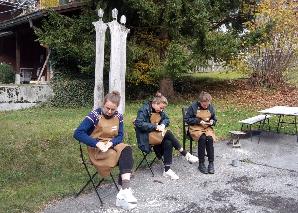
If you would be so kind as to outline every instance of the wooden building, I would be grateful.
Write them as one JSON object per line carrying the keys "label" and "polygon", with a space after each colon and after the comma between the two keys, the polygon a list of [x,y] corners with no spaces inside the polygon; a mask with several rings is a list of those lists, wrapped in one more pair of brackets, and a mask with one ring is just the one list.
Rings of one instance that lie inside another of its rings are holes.
{"label": "wooden building", "polygon": [[61,14],[68,15],[79,13],[83,5],[84,5],[90,1],[66,0],[0,0],[0,63],[10,64],[15,72],[15,83],[28,83],[33,81],[42,80],[46,81],[50,80],[51,74],[51,67],[48,59],[50,53],[49,48],[41,45],[38,41],[33,29],[34,26],[40,26],[42,20],[47,14],[47,10],[50,8]]}

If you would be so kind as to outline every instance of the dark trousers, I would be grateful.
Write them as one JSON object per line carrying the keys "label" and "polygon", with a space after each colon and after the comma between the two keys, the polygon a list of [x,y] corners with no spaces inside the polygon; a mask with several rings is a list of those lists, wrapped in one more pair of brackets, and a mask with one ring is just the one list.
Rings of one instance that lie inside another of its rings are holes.
{"label": "dark trousers", "polygon": [[131,173],[132,171],[133,165],[132,148],[130,146],[126,146],[122,151],[120,155],[118,164],[119,166],[120,174]]}
{"label": "dark trousers", "polygon": [[214,161],[214,155],[213,138],[211,136],[207,136],[204,134],[202,134],[199,139],[198,142],[198,154],[199,162],[202,163],[205,161],[205,150],[206,150],[209,163]]}
{"label": "dark trousers", "polygon": [[175,137],[171,131],[167,130],[166,134],[165,135],[161,144],[163,146],[163,150],[164,164],[165,165],[167,166],[172,164],[172,158],[173,148],[175,148],[177,150],[181,149],[181,146],[179,142]]}
{"label": "dark trousers", "polygon": [[122,186],[122,181],[121,174],[130,173],[132,173],[133,163],[132,148],[130,146],[126,146],[122,151],[119,157],[118,165],[119,167],[120,173],[118,177],[118,184]]}

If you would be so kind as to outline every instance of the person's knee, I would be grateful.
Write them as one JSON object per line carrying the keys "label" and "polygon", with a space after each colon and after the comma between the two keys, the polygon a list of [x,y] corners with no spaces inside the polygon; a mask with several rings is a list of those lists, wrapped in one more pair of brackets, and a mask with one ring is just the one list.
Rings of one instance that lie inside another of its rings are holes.
{"label": "person's knee", "polygon": [[177,140],[173,133],[169,130],[167,130],[164,136],[164,140],[168,140],[172,142],[174,141],[178,141]]}
{"label": "person's knee", "polygon": [[172,149],[173,148],[172,141],[170,140],[164,140],[163,144],[164,142],[164,148],[167,149]]}
{"label": "person's knee", "polygon": [[206,139],[207,143],[209,144],[213,144],[213,137],[211,136],[207,136]]}
{"label": "person's knee", "polygon": [[207,138],[205,134],[202,134],[199,139],[199,142],[206,142]]}
{"label": "person's knee", "polygon": [[132,147],[130,146],[126,146],[122,151],[121,153],[126,153],[124,154],[132,155]]}
{"label": "person's knee", "polygon": [[132,149],[130,146],[126,146],[121,152],[121,154],[118,163],[120,171],[120,174],[131,173],[132,171],[133,164]]}
{"label": "person's knee", "polygon": [[163,146],[163,150],[164,150],[163,154],[164,158],[166,158],[172,156],[173,148],[172,142],[169,140],[165,140]]}

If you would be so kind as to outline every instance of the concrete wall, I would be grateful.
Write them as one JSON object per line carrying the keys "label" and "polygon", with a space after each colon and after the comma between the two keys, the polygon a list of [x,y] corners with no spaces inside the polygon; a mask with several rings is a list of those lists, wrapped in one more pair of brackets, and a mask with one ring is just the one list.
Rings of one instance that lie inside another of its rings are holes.
{"label": "concrete wall", "polygon": [[37,104],[38,103],[44,102],[50,98],[53,94],[53,92],[50,86],[48,85],[22,84],[24,85],[0,85],[0,111],[13,110],[25,108],[33,106]]}

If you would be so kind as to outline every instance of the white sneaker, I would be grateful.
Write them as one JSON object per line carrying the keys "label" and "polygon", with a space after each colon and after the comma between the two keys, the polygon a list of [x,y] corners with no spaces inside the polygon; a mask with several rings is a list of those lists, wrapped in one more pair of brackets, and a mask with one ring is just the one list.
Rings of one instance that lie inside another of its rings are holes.
{"label": "white sneaker", "polygon": [[173,180],[178,180],[179,178],[179,176],[175,174],[175,172],[173,170],[169,169],[166,173],[164,170],[163,175],[164,177],[168,177],[172,179]]}
{"label": "white sneaker", "polygon": [[193,163],[198,162],[198,157],[195,156],[190,154],[188,151],[185,157],[186,159],[189,163]]}
{"label": "white sneaker", "polygon": [[116,205],[117,206],[126,210],[130,210],[136,207],[137,205],[137,200],[132,193],[131,187],[126,189],[120,189],[119,193],[117,194]]}

